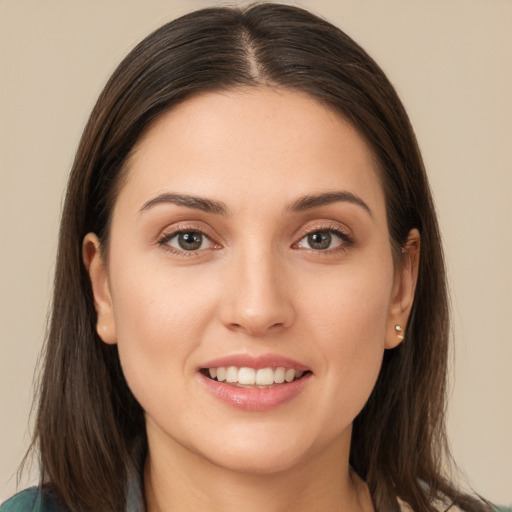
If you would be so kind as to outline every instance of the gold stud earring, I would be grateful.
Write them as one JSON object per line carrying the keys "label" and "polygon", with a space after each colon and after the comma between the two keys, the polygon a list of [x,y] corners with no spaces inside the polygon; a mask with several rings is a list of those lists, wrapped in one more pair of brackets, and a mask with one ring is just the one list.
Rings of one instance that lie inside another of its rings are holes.
{"label": "gold stud earring", "polygon": [[403,331],[401,325],[397,324],[395,326],[395,331],[397,338],[399,341],[403,341],[404,337]]}

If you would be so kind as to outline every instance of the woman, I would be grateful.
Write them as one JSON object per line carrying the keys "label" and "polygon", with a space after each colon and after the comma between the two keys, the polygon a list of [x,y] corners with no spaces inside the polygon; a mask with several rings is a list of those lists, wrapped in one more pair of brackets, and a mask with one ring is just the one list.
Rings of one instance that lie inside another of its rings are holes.
{"label": "woman", "polygon": [[105,87],[87,124],[70,178],[61,228],[53,309],[34,442],[40,454],[43,487],[23,492],[1,507],[8,510],[223,510],[380,510],[489,510],[487,504],[460,492],[442,473],[447,454],[443,421],[448,331],[445,276],[437,223],[421,157],[405,111],[388,80],[369,56],[340,30],[300,9],[263,3],[247,9],[209,9],[186,15],[151,34],[126,57]]}

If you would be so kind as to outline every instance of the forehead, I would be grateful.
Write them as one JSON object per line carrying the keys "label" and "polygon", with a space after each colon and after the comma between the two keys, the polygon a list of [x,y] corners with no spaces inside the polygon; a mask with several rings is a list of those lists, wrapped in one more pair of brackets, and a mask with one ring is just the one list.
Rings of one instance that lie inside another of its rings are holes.
{"label": "forehead", "polygon": [[178,193],[189,193],[217,199],[238,208],[264,198],[266,203],[288,202],[299,196],[341,189],[360,194],[378,210],[384,203],[375,160],[366,142],[351,125],[333,110],[307,95],[288,90],[264,88],[248,88],[228,91],[202,93],[187,100],[161,116],[140,139],[133,151],[128,164],[126,178],[118,200],[128,199],[142,204],[154,195],[171,190]]}

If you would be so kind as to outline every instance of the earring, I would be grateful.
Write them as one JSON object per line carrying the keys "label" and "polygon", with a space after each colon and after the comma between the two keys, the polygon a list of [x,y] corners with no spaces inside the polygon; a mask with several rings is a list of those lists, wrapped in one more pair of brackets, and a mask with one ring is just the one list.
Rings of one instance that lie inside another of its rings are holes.
{"label": "earring", "polygon": [[403,331],[401,325],[397,324],[395,326],[395,331],[397,338],[399,341],[403,341],[404,340],[404,336]]}

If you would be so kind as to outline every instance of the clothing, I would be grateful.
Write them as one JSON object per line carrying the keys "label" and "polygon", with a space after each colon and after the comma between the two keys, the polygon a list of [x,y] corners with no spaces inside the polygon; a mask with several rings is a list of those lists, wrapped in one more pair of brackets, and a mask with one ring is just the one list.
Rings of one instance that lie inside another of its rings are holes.
{"label": "clothing", "polygon": [[[5,502],[0,507],[0,512],[69,512],[69,509],[58,502],[49,492],[41,491],[41,488],[33,487],[20,492]],[[143,501],[140,484],[132,479],[130,484],[127,489],[127,505],[126,512],[145,512],[145,507]],[[412,510],[407,504],[400,502],[401,512],[412,512]],[[450,507],[448,512],[461,512],[459,508],[455,507]],[[495,508],[495,512],[506,512],[506,509]]]}
{"label": "clothing", "polygon": [[41,492],[40,488],[33,487],[18,493],[5,502],[0,507],[0,512],[67,512],[67,508],[62,506],[51,496],[46,493]]}
{"label": "clothing", "polygon": [[[39,487],[32,487],[18,493],[0,505],[0,512],[69,512],[69,508],[64,505],[47,489]],[[145,512],[145,508],[139,476],[134,471],[130,476],[127,483],[126,500],[127,506],[125,512]]]}
{"label": "clothing", "polygon": [[[58,501],[51,493],[46,492],[40,488],[33,487],[18,493],[9,499],[0,506],[0,512],[69,512],[69,509]],[[142,498],[138,490],[132,490],[127,493],[127,505],[126,512],[144,512],[145,509]]]}

